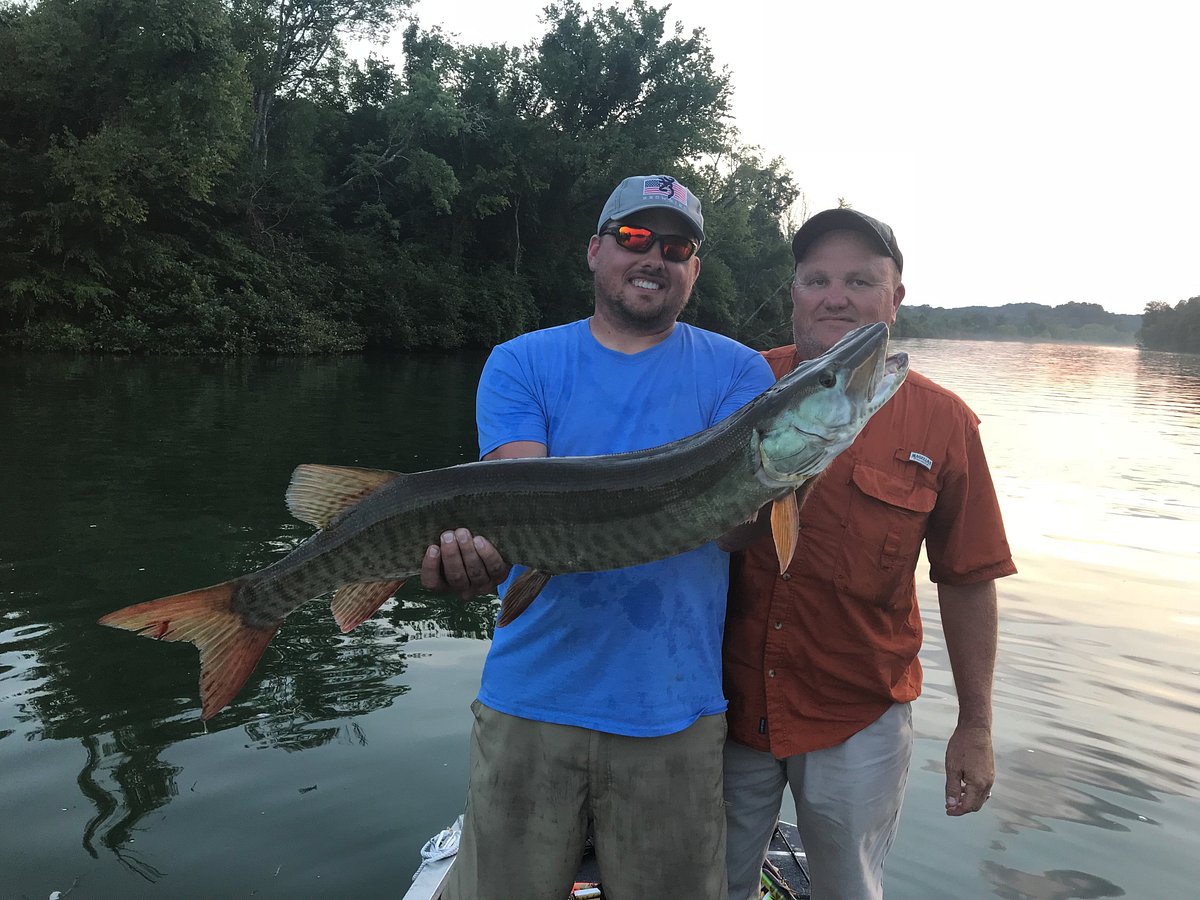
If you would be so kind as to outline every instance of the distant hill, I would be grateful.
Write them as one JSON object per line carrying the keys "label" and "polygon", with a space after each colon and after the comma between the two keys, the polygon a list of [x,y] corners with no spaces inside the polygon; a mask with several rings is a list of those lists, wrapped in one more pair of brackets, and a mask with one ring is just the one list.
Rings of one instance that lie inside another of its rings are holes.
{"label": "distant hill", "polygon": [[901,305],[892,334],[896,337],[919,337],[1015,340],[1042,340],[1127,345],[1133,345],[1142,323],[1142,315],[1109,313],[1097,304],[1070,302],[1052,307],[1035,303],[1014,303],[996,307],[975,306],[949,309],[920,305]]}

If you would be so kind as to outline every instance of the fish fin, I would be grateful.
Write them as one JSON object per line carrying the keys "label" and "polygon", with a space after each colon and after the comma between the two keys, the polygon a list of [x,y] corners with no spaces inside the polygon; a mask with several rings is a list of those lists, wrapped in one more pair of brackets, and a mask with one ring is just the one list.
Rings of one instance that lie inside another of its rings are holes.
{"label": "fish fin", "polygon": [[203,720],[209,719],[231,702],[250,676],[281,623],[265,627],[250,626],[232,608],[231,601],[242,579],[236,579],[224,583],[127,607],[108,614],[99,620],[100,624],[124,629],[159,640],[191,642],[199,649],[201,666],[200,687]]}
{"label": "fish fin", "polygon": [[333,615],[342,632],[348,633],[373,615],[405,583],[404,579],[384,582],[364,582],[345,586],[338,590],[331,604]]}
{"label": "fish fin", "polygon": [[509,624],[524,612],[535,599],[553,576],[536,569],[527,569],[510,585],[503,598],[497,627],[503,627]]}
{"label": "fish fin", "polygon": [[319,528],[324,528],[341,513],[357,504],[380,487],[402,476],[402,473],[382,470],[309,464],[302,464],[295,469],[286,493],[286,499],[289,510],[295,517]]}
{"label": "fish fin", "polygon": [[789,493],[773,502],[771,514],[771,528],[780,568],[780,575],[786,571],[793,557],[799,536],[799,509],[796,492]]}

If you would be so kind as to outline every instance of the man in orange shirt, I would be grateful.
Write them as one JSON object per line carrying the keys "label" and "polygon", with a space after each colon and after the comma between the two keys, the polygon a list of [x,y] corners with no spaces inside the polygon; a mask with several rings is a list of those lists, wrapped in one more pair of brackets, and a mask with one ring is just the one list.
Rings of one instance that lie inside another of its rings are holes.
{"label": "man in orange shirt", "polygon": [[[922,541],[928,553],[959,702],[959,719],[946,751],[946,813],[956,817],[982,808],[992,786],[991,693],[997,630],[995,579],[1015,572],[973,412],[955,395],[911,370],[904,385],[812,487],[801,507],[800,544],[787,571],[780,575],[773,542],[766,535],[733,557],[724,651],[724,683],[729,705],[725,764],[730,900],[757,898],[760,866],[779,811],[785,785],[792,789],[816,900],[871,900],[882,897],[883,862],[896,832],[912,749],[911,703],[921,691],[921,626],[913,578]],[[853,209],[831,209],[810,218],[793,238],[796,269],[792,290],[795,344],[765,353],[777,377],[821,353],[855,327],[879,320],[893,325],[905,292],[901,279],[903,258],[890,227]]]}

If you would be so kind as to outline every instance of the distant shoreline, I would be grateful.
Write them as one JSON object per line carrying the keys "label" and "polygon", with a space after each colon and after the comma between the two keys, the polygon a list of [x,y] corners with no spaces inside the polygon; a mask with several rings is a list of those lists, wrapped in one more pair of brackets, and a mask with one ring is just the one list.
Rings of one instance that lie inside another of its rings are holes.
{"label": "distant shoreline", "polygon": [[1142,315],[1109,313],[1096,304],[1071,302],[1052,307],[1034,303],[1016,303],[995,307],[976,306],[956,308],[900,305],[893,333],[893,337],[915,337],[1002,340],[1029,342],[1081,343],[1126,346],[1136,345],[1142,326]]}
{"label": "distant shoreline", "polygon": [[1045,344],[1069,344],[1130,347],[1136,349],[1152,349],[1139,346],[1135,337],[1131,336],[1126,340],[1094,340],[1081,338],[1027,337],[983,334],[955,335],[918,335],[893,333],[893,339],[910,340],[988,341],[1000,343]]}

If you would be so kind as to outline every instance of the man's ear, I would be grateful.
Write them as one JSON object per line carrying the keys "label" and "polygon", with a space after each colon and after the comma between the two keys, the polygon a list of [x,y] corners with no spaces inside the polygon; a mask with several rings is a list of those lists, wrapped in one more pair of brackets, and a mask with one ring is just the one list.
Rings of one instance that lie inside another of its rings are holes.
{"label": "man's ear", "polygon": [[587,250],[587,258],[589,269],[594,272],[596,268],[595,260],[600,248],[600,243],[601,239],[598,235],[594,235],[590,238]]}
{"label": "man's ear", "polygon": [[905,293],[905,286],[901,282],[894,292],[892,300],[892,311],[890,325],[894,325],[896,320],[898,309],[904,299]]}

